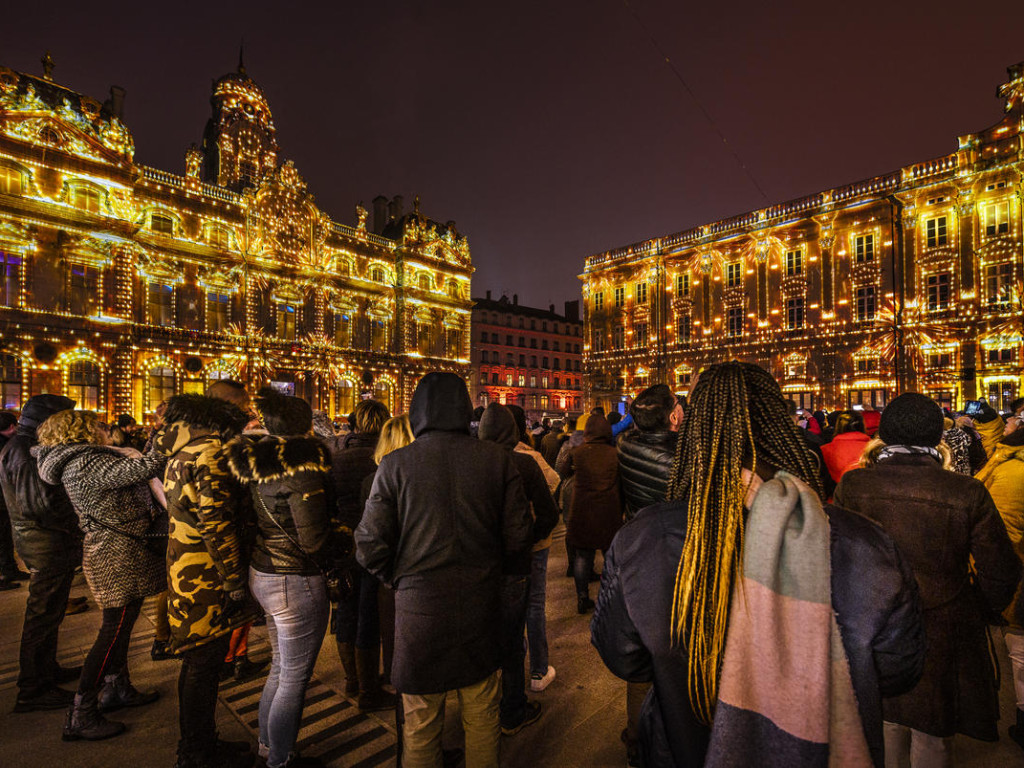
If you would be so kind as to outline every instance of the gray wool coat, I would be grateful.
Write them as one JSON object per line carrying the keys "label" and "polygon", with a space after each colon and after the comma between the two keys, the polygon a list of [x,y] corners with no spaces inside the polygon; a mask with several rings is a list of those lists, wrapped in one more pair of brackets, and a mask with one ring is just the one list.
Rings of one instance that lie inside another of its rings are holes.
{"label": "gray wool coat", "polygon": [[167,458],[153,453],[131,458],[110,447],[88,444],[68,444],[59,446],[34,448],[41,478],[48,483],[64,487],[74,507],[85,535],[83,546],[83,571],[97,604],[102,608],[116,608],[167,589],[164,559],[150,552],[141,542],[103,527],[94,520],[136,536],[142,535],[159,509],[147,481],[162,474]]}

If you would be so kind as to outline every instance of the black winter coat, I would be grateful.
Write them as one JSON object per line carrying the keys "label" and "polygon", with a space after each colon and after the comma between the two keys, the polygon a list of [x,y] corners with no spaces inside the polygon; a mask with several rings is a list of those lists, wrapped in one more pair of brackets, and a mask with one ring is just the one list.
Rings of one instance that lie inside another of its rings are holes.
{"label": "black winter coat", "polygon": [[[1021,565],[988,490],[976,479],[944,469],[928,455],[901,455],[879,462],[875,467],[851,470],[844,475],[835,493],[836,503],[874,519],[889,533],[913,570],[920,589],[928,647],[924,675],[915,690],[885,702],[885,719],[936,736],[945,737],[960,733],[979,739],[993,741],[998,738],[996,723],[999,718],[998,696],[986,631],[989,617],[1002,611],[1011,601],[1021,577]],[[968,563],[973,560],[974,577]]]}
{"label": "black winter coat", "polygon": [[78,524],[78,517],[66,492],[61,486],[48,484],[40,478],[36,459],[29,451],[37,445],[36,427],[19,424],[17,431],[0,452],[0,484],[9,513],[17,551],[27,566],[33,570],[65,569],[80,564],[83,535]]}
{"label": "black winter coat", "polygon": [[472,407],[464,381],[452,373],[430,373],[422,379],[411,402],[410,417],[416,441],[385,456],[377,471],[363,517],[355,533],[358,563],[396,590],[396,636],[392,674],[393,684],[400,692],[414,694],[440,693],[478,683],[501,667],[501,590],[503,582],[503,563],[530,549],[532,520],[520,476],[507,449],[469,436]]}
{"label": "black winter coat", "polygon": [[[630,682],[654,682],[653,688],[643,704],[639,725],[644,764],[661,768],[699,767],[704,764],[710,731],[696,719],[689,701],[687,655],[671,647],[669,629],[675,578],[686,533],[687,506],[685,501],[664,502],[644,509],[619,532],[606,556],[596,611],[591,624],[591,640],[611,672]],[[849,664],[863,727],[875,765],[883,767],[882,698],[911,689],[920,676],[925,653],[918,594],[912,574],[888,535],[868,519],[840,508],[825,506],[831,525],[832,599]]]}
{"label": "black winter coat", "polygon": [[354,530],[361,519],[363,511],[361,492],[363,482],[366,477],[374,474],[377,466],[373,457],[379,438],[379,433],[356,433],[325,441],[331,453],[331,474],[336,500],[336,518],[340,524]]}
{"label": "black winter coat", "polygon": [[622,488],[625,516],[628,522],[640,509],[665,500],[668,480],[676,449],[678,433],[669,430],[647,431],[633,429],[622,435],[617,444],[620,483]]}
{"label": "black winter coat", "polygon": [[297,436],[289,437],[265,436],[256,441],[249,437],[236,438],[226,446],[230,471],[239,481],[248,485],[253,500],[257,529],[256,541],[250,559],[250,566],[261,573],[319,575],[331,558],[330,541],[331,494],[327,492],[329,484],[330,458],[325,446],[318,438]]}

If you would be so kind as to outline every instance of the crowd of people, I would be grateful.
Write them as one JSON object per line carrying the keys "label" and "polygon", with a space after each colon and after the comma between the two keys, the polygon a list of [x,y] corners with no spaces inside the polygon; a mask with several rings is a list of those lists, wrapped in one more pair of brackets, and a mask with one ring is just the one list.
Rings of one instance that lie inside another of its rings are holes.
{"label": "crowd of people", "polygon": [[[622,741],[629,766],[950,766],[955,734],[994,742],[1000,714],[990,632],[1001,627],[1011,662],[1017,709],[1008,735],[1024,749],[1024,600],[1020,588],[1024,547],[1024,400],[1002,415],[981,401],[967,414],[947,412],[924,395],[905,392],[879,411],[802,412],[759,366],[731,362],[701,371],[687,401],[662,384],[640,392],[624,415],[595,409],[574,419],[529,424],[522,408],[494,403],[475,411],[462,377],[431,372],[416,387],[408,414],[394,416],[379,402],[364,399],[340,427],[299,398],[221,380],[203,394],[179,394],[162,404],[150,429],[123,415],[111,426],[63,396],[34,395],[20,413],[0,413],[0,590],[28,584],[15,711],[65,710],[64,740],[105,740],[126,730],[108,713],[155,702],[159,693],[134,688],[128,668],[128,643],[145,598],[156,597],[157,627],[152,660],[180,659],[178,768],[320,765],[297,752],[305,691],[324,639],[333,634],[349,695],[361,711],[395,711],[400,766],[496,768],[502,742],[543,717],[536,696],[556,679],[546,635],[548,564],[554,529],[564,518],[567,565],[579,614],[591,614],[591,641],[607,668],[624,681]],[[265,674],[246,654],[249,629],[263,621],[273,652],[259,704],[257,746],[221,740],[215,725],[218,684]],[[102,615],[99,631],[81,669],[57,664],[58,633],[79,568]],[[455,755],[441,748],[446,704],[458,700],[465,747]]]}

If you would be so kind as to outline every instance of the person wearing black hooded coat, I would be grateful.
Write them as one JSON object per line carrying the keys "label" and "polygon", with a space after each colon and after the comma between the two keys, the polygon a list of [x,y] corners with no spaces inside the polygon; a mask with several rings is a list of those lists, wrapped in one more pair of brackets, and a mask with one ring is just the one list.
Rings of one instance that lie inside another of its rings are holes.
{"label": "person wearing black hooded coat", "polygon": [[502,585],[505,568],[529,553],[532,537],[532,519],[520,475],[509,452],[500,446],[473,438],[469,430],[472,406],[464,380],[452,373],[433,372],[423,377],[413,396],[409,415],[416,441],[385,456],[379,465],[361,522],[355,532],[358,563],[396,590],[396,636],[392,676],[393,686],[402,693],[405,716],[403,765],[434,765],[440,756],[441,711],[447,691],[457,691],[461,702],[467,766],[496,766],[500,734],[499,719]]}
{"label": "person wearing black hooded coat", "polygon": [[[525,549],[520,560],[511,564],[505,577],[503,626],[504,632],[504,658],[502,666],[501,726],[504,733],[511,735],[538,718],[540,714],[540,703],[528,701],[525,690],[525,648],[523,642],[533,554]],[[543,473],[534,458],[527,454],[514,451],[520,437],[518,420],[512,410],[497,403],[490,403],[480,419],[478,434],[480,439],[498,444],[512,452],[513,461],[523,480],[524,490],[531,505],[534,517],[532,544],[548,536],[558,522],[558,511]]]}

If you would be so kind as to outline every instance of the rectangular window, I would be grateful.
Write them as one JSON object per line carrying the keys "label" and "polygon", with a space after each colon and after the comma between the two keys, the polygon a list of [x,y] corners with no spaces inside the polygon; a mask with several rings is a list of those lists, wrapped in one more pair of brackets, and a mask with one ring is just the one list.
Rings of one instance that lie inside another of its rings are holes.
{"label": "rectangular window", "polygon": [[1000,234],[1006,234],[1009,230],[1009,207],[1007,202],[1000,202],[985,206],[984,210],[985,232],[987,237],[993,237]]}
{"label": "rectangular window", "polygon": [[19,304],[21,281],[22,257],[17,254],[0,251],[0,306],[14,307]]}
{"label": "rectangular window", "polygon": [[79,263],[72,263],[70,269],[68,311],[78,315],[95,315],[99,295],[100,277],[99,270],[95,267]]}
{"label": "rectangular window", "polygon": [[173,235],[174,231],[174,221],[170,216],[162,214],[153,213],[150,217],[150,229],[154,232],[169,235]]}
{"label": "rectangular window", "polygon": [[216,248],[227,249],[230,244],[230,236],[228,230],[222,227],[211,227],[208,231],[208,240],[209,244]]}
{"label": "rectangular window", "polygon": [[613,344],[612,345],[614,350],[620,350],[624,348],[625,344],[625,330],[623,326],[615,326],[613,329],[612,340]]}
{"label": "rectangular window", "polygon": [[100,209],[100,195],[99,191],[90,187],[79,186],[73,188],[71,194],[71,203],[74,208],[94,213],[99,213]]}
{"label": "rectangular window", "polygon": [[160,283],[150,282],[148,286],[148,322],[153,325],[165,327],[170,327],[174,325],[174,310],[173,305],[174,293],[173,286]]}
{"label": "rectangular window", "polygon": [[731,338],[737,338],[742,336],[743,333],[744,311],[742,306],[728,307],[726,316],[727,320],[726,327],[727,336]]}
{"label": "rectangular window", "polygon": [[635,290],[636,304],[646,304],[648,295],[648,285],[646,282],[636,283]]}
{"label": "rectangular window", "polygon": [[0,167],[0,193],[12,195],[19,195],[23,194],[24,188],[24,176],[21,171],[10,167]]}
{"label": "rectangular window", "polygon": [[927,307],[929,311],[944,310],[949,309],[950,287],[950,273],[943,273],[935,275],[929,275],[926,279]]}
{"label": "rectangular window", "polygon": [[944,216],[926,220],[926,233],[927,247],[932,248],[939,246],[943,246],[947,244],[947,218]]}
{"label": "rectangular window", "polygon": [[990,307],[995,307],[1008,305],[1012,297],[1012,287],[1013,265],[1010,261],[986,266],[986,290],[987,302]]}
{"label": "rectangular window", "polygon": [[[542,388],[547,388],[549,385],[549,379],[547,375],[543,375],[541,380],[541,384]],[[557,381],[557,378],[554,380]]]}
{"label": "rectangular window", "polygon": [[989,363],[1008,363],[1013,361],[1015,357],[1015,349],[1011,348],[1004,348],[1000,349],[989,349],[988,351],[987,358]]}
{"label": "rectangular window", "polygon": [[874,237],[871,233],[867,235],[862,235],[854,237],[854,243],[855,259],[856,263],[864,263],[873,262],[875,258],[874,245]]}
{"label": "rectangular window", "polygon": [[175,395],[175,373],[172,368],[160,367],[150,369],[148,377],[148,411],[154,411],[160,403]]}
{"label": "rectangular window", "polygon": [[619,286],[614,289],[614,303],[616,308],[621,308],[624,303],[624,296],[625,292],[623,287]]}
{"label": "rectangular window", "polygon": [[638,348],[643,348],[647,346],[648,342],[648,325],[645,323],[639,323],[634,325],[634,339],[633,337],[634,346]]}
{"label": "rectangular window", "polygon": [[856,361],[856,369],[858,374],[865,374],[875,372],[878,370],[878,362],[877,358],[861,358]]}
{"label": "rectangular window", "polygon": [[874,319],[876,311],[875,286],[868,286],[856,289],[856,321],[870,321]]}
{"label": "rectangular window", "polygon": [[793,250],[786,252],[785,259],[786,277],[798,276],[803,274],[802,250]]}
{"label": "rectangular window", "polygon": [[940,352],[938,353],[931,353],[928,357],[928,367],[933,368],[950,368],[952,364],[952,354],[949,352]]}
{"label": "rectangular window", "polygon": [[604,295],[603,291],[594,294],[594,310],[599,311],[603,310],[604,299]]}
{"label": "rectangular window", "polygon": [[296,337],[296,306],[284,303],[278,303],[276,309],[276,332],[278,338],[286,340],[294,340]]}
{"label": "rectangular window", "polygon": [[21,407],[22,383],[22,364],[20,358],[12,354],[0,354],[0,409],[16,409]]}
{"label": "rectangular window", "polygon": [[604,351],[604,337],[602,331],[594,331],[592,338],[592,351],[595,353],[600,353]]}
{"label": "rectangular window", "polygon": [[742,281],[742,266],[741,262],[737,261],[735,262],[730,262],[726,264],[726,287],[731,288],[740,286]]}
{"label": "rectangular window", "polygon": [[795,297],[797,298],[788,299],[786,303],[786,330],[802,330],[804,327],[804,297]]}
{"label": "rectangular window", "polygon": [[[337,311],[334,315],[334,341],[337,346],[342,347],[350,347],[352,344],[352,323],[350,314]],[[497,357],[497,353],[495,353],[495,362]],[[484,352],[485,358],[487,353]]]}
{"label": "rectangular window", "polygon": [[536,388],[537,384],[537,377],[535,374],[531,374],[530,377],[530,381],[529,386],[532,388]]}
{"label": "rectangular window", "polygon": [[677,320],[677,343],[686,344],[691,343],[692,329],[692,319],[690,315],[686,314],[680,316]]}
{"label": "rectangular window", "polygon": [[505,378],[505,382],[506,386],[511,386],[513,382],[513,374],[511,373],[506,373]]}
{"label": "rectangular window", "polygon": [[86,360],[79,360],[71,363],[68,369],[68,381],[67,396],[76,401],[76,408],[80,410],[99,410],[100,373],[97,364]]}
{"label": "rectangular window", "polygon": [[676,294],[680,297],[688,297],[690,294],[690,277],[689,273],[683,273],[676,276]]}
{"label": "rectangular window", "polygon": [[374,318],[369,320],[370,338],[371,348],[382,351],[386,351],[389,343],[389,324],[387,320]]}

